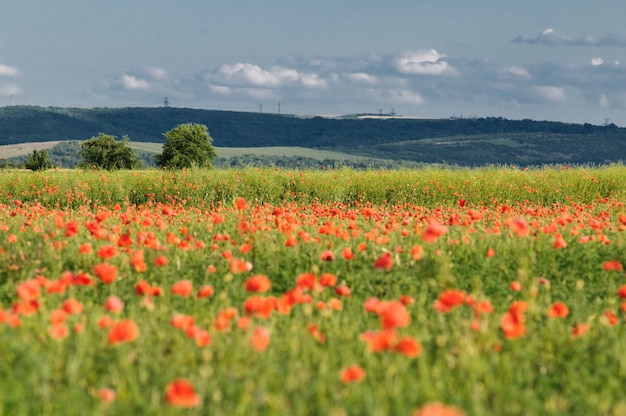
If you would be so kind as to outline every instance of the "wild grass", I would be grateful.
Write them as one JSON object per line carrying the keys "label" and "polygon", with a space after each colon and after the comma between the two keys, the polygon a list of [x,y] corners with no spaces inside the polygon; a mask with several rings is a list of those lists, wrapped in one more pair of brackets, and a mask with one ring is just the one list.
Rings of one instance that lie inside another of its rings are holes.
{"label": "wild grass", "polygon": [[[624,209],[625,169],[618,165],[600,168],[491,169],[430,169],[394,172],[242,170],[102,172],[92,171],[2,171],[0,186],[0,414],[214,414],[219,415],[318,414],[411,415],[435,401],[457,409],[457,414],[623,414],[626,404],[622,393],[626,377],[624,281],[626,213]],[[169,383],[182,378],[193,386],[192,407],[181,410],[167,393]],[[135,322],[139,332],[117,343],[111,341],[111,322]],[[343,370],[354,365],[365,371],[363,379],[343,379]],[[174,328],[173,319],[179,314],[194,318],[194,327]],[[113,267],[117,273],[109,281],[95,270],[103,263]],[[555,318],[549,315],[557,301],[568,306],[568,313]],[[112,295],[123,301],[123,308],[117,312],[104,307]],[[267,276],[270,287],[249,286],[250,277]],[[256,329],[269,330],[269,345],[265,346],[253,335]],[[68,298],[81,302],[81,312],[66,306]],[[198,298],[199,289],[211,285],[211,296]],[[115,393],[113,401],[102,400],[103,388]],[[418,346],[417,350],[402,349],[400,339]],[[321,283],[323,275],[336,277],[335,283]],[[192,286],[190,293],[179,289],[181,281]],[[145,283],[159,290],[145,292]],[[210,337],[202,343],[201,330]]]}

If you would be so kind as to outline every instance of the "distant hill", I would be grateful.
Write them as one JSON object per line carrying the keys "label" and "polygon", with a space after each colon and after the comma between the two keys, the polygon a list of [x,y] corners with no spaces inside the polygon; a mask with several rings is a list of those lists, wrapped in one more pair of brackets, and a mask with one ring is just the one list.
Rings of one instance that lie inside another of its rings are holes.
{"label": "distant hill", "polygon": [[302,117],[287,115],[177,108],[96,108],[92,109],[22,106],[0,107],[0,145],[50,141],[85,140],[101,132],[120,137],[127,134],[133,142],[164,143],[163,133],[182,123],[199,123],[207,125],[215,147],[254,148],[276,146],[292,146],[346,153],[373,158],[473,166],[489,164],[512,164],[516,165],[606,163],[626,161],[626,129],[611,124],[606,126],[527,120],[509,120],[501,118],[443,119],[416,119],[396,117],[347,116],[341,117]]}

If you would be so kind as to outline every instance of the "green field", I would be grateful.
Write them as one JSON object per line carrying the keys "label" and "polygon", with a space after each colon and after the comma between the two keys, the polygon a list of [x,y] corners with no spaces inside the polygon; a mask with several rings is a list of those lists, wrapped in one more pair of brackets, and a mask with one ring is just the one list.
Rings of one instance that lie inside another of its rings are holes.
{"label": "green field", "polygon": [[[622,164],[598,168],[369,170],[298,171],[277,169],[143,171],[50,170],[42,172],[5,169],[0,177],[0,415],[158,414],[235,415],[435,415],[625,415],[626,370],[626,281],[623,267],[626,263],[626,170]],[[449,413],[428,413],[434,406],[445,407]]]}
{"label": "green field", "polygon": [[[268,147],[247,147],[243,148],[215,147],[218,157],[228,158],[247,155],[270,156],[305,157],[320,160],[330,159],[337,160],[369,160],[372,158],[343,153],[299,147],[279,146],[270,146]],[[0,146],[0,159],[6,159],[30,154],[34,150],[46,150],[51,148],[60,143],[60,141],[49,141],[47,142],[35,142]],[[130,142],[130,147],[136,150],[141,150],[156,154],[162,152],[162,143],[140,142]]]}

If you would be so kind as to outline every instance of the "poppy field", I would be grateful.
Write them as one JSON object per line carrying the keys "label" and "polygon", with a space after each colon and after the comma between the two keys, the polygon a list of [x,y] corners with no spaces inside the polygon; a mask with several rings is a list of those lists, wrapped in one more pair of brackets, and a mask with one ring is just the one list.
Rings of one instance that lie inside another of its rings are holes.
{"label": "poppy field", "polygon": [[599,414],[626,415],[626,280],[623,268],[626,263],[626,169],[620,165],[597,168],[491,169],[434,169],[395,171],[287,171],[270,169],[112,172],[51,170],[46,172],[6,171],[0,177],[0,414],[61,414],[370,415]]}

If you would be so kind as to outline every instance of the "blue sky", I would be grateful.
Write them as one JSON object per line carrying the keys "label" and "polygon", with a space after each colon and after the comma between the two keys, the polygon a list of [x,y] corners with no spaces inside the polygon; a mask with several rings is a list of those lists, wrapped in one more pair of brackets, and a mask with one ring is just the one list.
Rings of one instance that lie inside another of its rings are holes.
{"label": "blue sky", "polygon": [[282,113],[317,115],[390,112],[419,117],[492,116],[600,124],[606,120],[626,127],[626,1],[616,0],[475,0],[391,0],[387,1],[353,0],[223,0],[0,0],[0,106],[12,104],[91,107],[161,106],[166,96],[171,106],[244,111],[278,112],[278,102]]}

